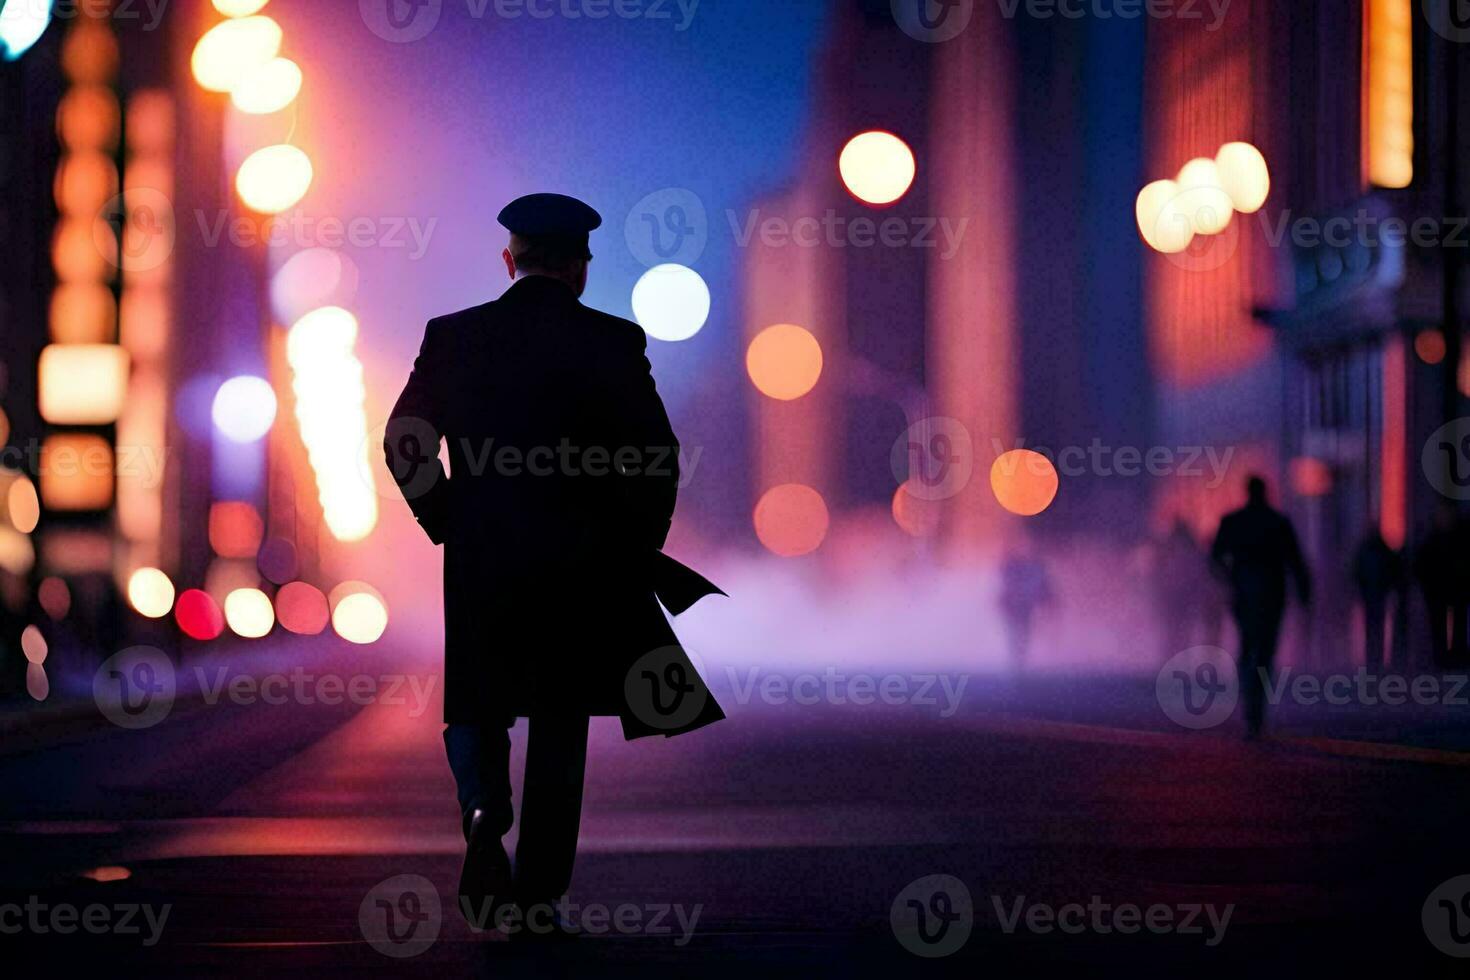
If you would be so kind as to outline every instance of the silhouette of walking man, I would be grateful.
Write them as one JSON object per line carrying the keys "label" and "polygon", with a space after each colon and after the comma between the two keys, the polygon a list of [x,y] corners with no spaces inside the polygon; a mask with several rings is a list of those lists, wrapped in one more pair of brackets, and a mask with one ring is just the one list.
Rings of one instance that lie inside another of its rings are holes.
{"label": "silhouette of walking man", "polygon": [[[384,442],[389,469],[429,539],[444,546],[446,751],[457,786],[467,850],[459,888],[461,908],[475,927],[501,927],[518,939],[562,934],[551,907],[570,885],[579,830],[589,716],[619,715],[626,738],[687,732],[725,717],[683,654],[658,602],[679,613],[716,587],[661,553],[676,502],[679,446],[651,375],[644,332],[635,324],[581,305],[590,263],[589,234],[602,220],[592,207],[563,195],[537,194],[510,203],[498,219],[512,233],[502,258],[513,283],[499,300],[430,321],[409,381],[390,417]],[[631,678],[662,675],[639,666],[651,651],[667,650],[683,694],[695,689],[700,710],[662,727],[630,702]],[[508,730],[519,716],[530,719],[515,870],[500,840],[512,825]],[[447,446],[449,473],[439,461],[441,440]]]}
{"label": "silhouette of walking man", "polygon": [[1387,543],[1376,526],[1370,528],[1355,553],[1353,563],[1353,579],[1362,606],[1364,637],[1365,665],[1369,671],[1380,671],[1386,663],[1387,617],[1389,598],[1402,595],[1404,580],[1403,563],[1400,554]]}
{"label": "silhouette of walking man", "polygon": [[1232,609],[1242,646],[1238,665],[1249,737],[1258,737],[1263,724],[1265,708],[1265,685],[1273,665],[1287,598],[1287,577],[1291,578],[1303,607],[1311,603],[1311,582],[1294,528],[1286,516],[1269,505],[1266,482],[1257,475],[1247,479],[1247,506],[1226,515],[1222,520],[1211,551],[1212,562],[1228,581],[1232,595]]}

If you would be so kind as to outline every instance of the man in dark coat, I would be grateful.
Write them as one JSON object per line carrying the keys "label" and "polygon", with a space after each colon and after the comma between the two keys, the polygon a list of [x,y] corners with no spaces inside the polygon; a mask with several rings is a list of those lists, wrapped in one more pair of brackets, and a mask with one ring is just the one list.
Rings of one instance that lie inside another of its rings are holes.
{"label": "man in dark coat", "polygon": [[[460,889],[462,908],[481,924],[519,904],[529,927],[552,929],[549,907],[569,885],[579,826],[588,723],[592,715],[618,715],[627,737],[688,731],[725,717],[680,649],[658,600],[677,614],[715,587],[662,554],[679,484],[678,444],[653,380],[640,327],[581,305],[590,258],[589,233],[602,223],[597,211],[570,197],[542,194],[516,200],[499,217],[512,234],[502,259],[514,284],[496,301],[430,321],[410,379],[390,418],[384,442],[389,468],[429,539],[444,546],[446,748],[457,785],[468,849]],[[500,838],[512,827],[508,730],[519,716],[530,719],[520,833],[513,875]],[[449,473],[438,459],[441,440],[447,445]]]}
{"label": "man in dark coat", "polygon": [[1229,582],[1232,595],[1232,609],[1240,637],[1241,648],[1238,669],[1249,735],[1259,736],[1265,713],[1265,682],[1272,668],[1287,599],[1287,578],[1291,578],[1303,606],[1310,604],[1311,580],[1299,546],[1297,535],[1288,517],[1269,505],[1265,480],[1255,475],[1248,479],[1246,506],[1223,517],[1211,553],[1213,563]]}

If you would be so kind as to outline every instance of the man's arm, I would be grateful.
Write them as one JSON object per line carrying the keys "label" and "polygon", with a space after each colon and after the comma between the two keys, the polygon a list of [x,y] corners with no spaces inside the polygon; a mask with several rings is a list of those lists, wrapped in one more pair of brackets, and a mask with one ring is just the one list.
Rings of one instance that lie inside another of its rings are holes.
{"label": "man's arm", "polygon": [[442,545],[448,532],[448,478],[439,459],[439,452],[444,426],[444,409],[442,399],[442,328],[433,320],[426,327],[424,339],[407,383],[390,415],[385,431],[384,450],[388,468],[415,517],[433,542]]}
{"label": "man's arm", "polygon": [[680,478],[679,444],[652,375],[651,364],[646,355],[647,337],[639,327],[637,331],[636,349],[632,351],[624,391],[625,414],[621,446],[613,447],[615,453],[624,446],[638,449],[642,467],[635,473],[619,477],[628,491],[629,501],[639,519],[640,530],[654,548],[661,548],[666,540],[675,508]]}
{"label": "man's arm", "polygon": [[1289,519],[1285,519],[1285,526],[1287,566],[1293,578],[1299,600],[1305,606],[1311,604],[1312,592],[1311,576],[1303,557],[1295,530]]}

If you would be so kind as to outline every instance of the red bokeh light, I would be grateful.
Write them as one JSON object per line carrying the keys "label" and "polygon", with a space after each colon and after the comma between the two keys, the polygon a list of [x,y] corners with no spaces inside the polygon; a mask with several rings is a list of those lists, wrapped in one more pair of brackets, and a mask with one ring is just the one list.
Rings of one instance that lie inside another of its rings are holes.
{"label": "red bokeh light", "polygon": [[192,589],[181,594],[176,602],[175,616],[181,630],[190,637],[199,640],[212,640],[220,636],[226,626],[223,612],[218,604],[212,597],[202,590]]}

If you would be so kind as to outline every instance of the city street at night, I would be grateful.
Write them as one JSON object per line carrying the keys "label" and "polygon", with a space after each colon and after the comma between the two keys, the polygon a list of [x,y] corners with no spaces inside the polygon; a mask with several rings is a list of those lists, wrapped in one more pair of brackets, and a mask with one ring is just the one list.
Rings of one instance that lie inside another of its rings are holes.
{"label": "city street at night", "polygon": [[[1376,960],[1433,965],[1420,911],[1435,885],[1462,873],[1470,730],[1460,709],[1283,709],[1278,736],[1247,745],[1235,731],[1188,732],[1171,723],[1154,699],[1152,677],[972,676],[957,710],[914,704],[782,706],[714,684],[732,719],[724,735],[624,743],[611,722],[594,727],[579,866],[568,899],[573,910],[630,907],[621,927],[606,913],[553,959],[634,977],[658,966],[713,975],[850,973],[881,963],[901,976],[928,964],[909,956],[890,922],[890,905],[913,880],[944,873],[966,884],[973,907],[973,933],[943,966],[956,975],[1050,965],[1239,972],[1258,959],[1309,970]],[[543,968],[512,942],[474,934],[450,904],[462,849],[433,712],[419,718],[412,682],[398,695],[381,686],[382,703],[326,705],[180,697],[161,724],[135,732],[92,719],[58,726],[52,739],[29,739],[8,720],[0,778],[19,789],[5,800],[3,902],[139,904],[169,910],[156,937],[140,912],[138,935],[28,935],[22,947],[37,968],[58,972],[80,961],[153,975],[278,974],[537,975]],[[431,917],[392,938],[367,900],[402,875],[418,876]],[[381,648],[368,657],[339,652],[307,673],[309,691],[326,676],[395,676],[397,653]],[[1011,922],[1017,902],[1054,908],[1096,901],[1103,910],[1062,927]],[[1123,933],[1110,908],[1168,906],[1174,927]],[[277,665],[258,650],[210,664],[205,676],[268,676]],[[745,670],[707,672],[739,681]]]}

